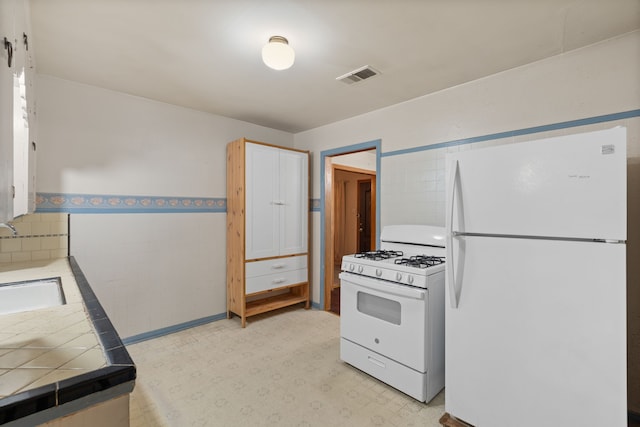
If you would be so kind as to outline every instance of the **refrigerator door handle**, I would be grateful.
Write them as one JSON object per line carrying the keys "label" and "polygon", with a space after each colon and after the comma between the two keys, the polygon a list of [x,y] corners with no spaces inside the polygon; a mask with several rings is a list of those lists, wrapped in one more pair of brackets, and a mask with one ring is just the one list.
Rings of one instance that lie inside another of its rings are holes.
{"label": "refrigerator door handle", "polygon": [[459,167],[458,160],[455,160],[450,171],[449,182],[450,183],[449,196],[450,203],[447,207],[447,214],[448,232],[446,235],[446,267],[450,301],[451,308],[458,308],[458,298],[456,293],[455,278],[454,270],[455,266],[453,250],[453,236],[456,234],[453,230],[453,223],[454,203],[455,193]]}

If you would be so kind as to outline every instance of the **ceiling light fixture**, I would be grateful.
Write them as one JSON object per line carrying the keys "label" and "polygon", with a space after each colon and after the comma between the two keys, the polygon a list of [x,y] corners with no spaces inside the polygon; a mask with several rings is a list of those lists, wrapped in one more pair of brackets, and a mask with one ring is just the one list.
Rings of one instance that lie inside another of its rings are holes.
{"label": "ceiling light fixture", "polygon": [[295,52],[289,45],[287,39],[281,36],[272,36],[267,44],[262,49],[262,58],[264,63],[269,67],[276,70],[282,70],[290,68],[293,64],[295,59]]}

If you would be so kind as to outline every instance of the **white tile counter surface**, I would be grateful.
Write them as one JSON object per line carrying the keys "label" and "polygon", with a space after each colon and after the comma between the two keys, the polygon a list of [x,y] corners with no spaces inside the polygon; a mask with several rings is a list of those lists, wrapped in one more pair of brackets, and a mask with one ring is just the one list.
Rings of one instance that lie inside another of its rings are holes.
{"label": "white tile counter surface", "polygon": [[67,258],[37,261],[0,265],[0,283],[6,283],[56,277],[60,277],[66,301],[65,305],[12,314],[0,315],[0,399],[16,393],[53,383],[107,366],[107,360],[85,308],[83,301]]}

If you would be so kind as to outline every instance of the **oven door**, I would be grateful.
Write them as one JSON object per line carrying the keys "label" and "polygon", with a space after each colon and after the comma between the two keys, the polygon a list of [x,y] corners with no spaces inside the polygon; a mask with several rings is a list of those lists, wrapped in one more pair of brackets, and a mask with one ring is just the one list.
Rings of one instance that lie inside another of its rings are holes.
{"label": "oven door", "polygon": [[341,283],[341,295],[340,318],[341,337],[353,342],[420,372],[426,372],[427,363],[426,358],[428,290],[345,272],[340,275]]}

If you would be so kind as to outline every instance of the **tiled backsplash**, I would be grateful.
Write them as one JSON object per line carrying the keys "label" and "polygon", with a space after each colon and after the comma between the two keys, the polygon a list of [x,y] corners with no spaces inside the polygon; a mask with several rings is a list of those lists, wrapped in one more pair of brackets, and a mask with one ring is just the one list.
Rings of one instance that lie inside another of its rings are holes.
{"label": "tiled backsplash", "polygon": [[43,260],[63,258],[68,256],[68,244],[69,230],[67,213],[37,213],[23,216],[11,222],[18,231],[18,236],[13,236],[11,230],[4,228],[0,228],[0,264],[6,263]]}

